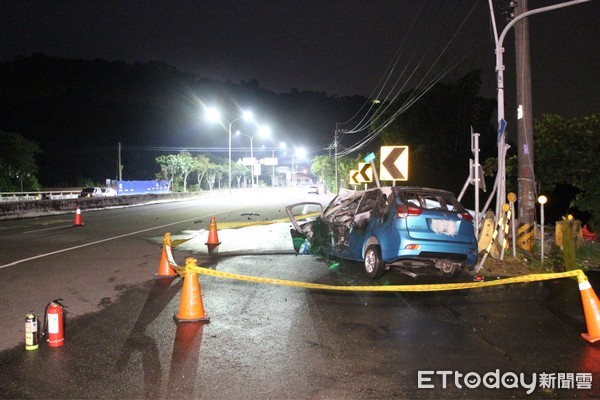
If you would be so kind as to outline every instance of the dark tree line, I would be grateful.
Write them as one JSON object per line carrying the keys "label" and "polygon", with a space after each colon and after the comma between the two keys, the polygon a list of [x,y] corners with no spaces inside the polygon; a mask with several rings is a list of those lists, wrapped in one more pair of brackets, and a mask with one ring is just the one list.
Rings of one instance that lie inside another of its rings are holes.
{"label": "dark tree line", "polygon": [[[297,145],[319,149],[333,136],[336,119],[348,118],[360,105],[362,98],[329,96],[323,92],[301,92],[292,89],[289,93],[274,93],[261,88],[256,81],[238,83],[213,81],[179,71],[173,67],[161,62],[127,64],[121,61],[89,60],[71,60],[35,55],[0,64],[0,130],[16,132],[37,143],[44,152],[37,156],[40,183],[44,186],[68,186],[82,184],[87,181],[102,182],[107,178],[115,179],[118,172],[117,145],[120,141],[126,147],[227,147],[227,133],[205,123],[201,118],[203,106],[217,104],[224,108],[229,119],[235,118],[235,105],[251,107],[259,119],[270,124],[275,137],[286,142],[290,148]],[[123,175],[127,179],[147,179],[157,173],[155,159],[165,153],[149,150],[127,151],[122,152]],[[247,141],[238,140],[233,147],[249,147]]]}

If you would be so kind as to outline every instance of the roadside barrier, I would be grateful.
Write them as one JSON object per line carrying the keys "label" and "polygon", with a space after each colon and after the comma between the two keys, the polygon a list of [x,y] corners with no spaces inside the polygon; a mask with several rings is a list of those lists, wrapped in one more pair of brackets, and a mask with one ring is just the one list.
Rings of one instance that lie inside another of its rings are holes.
{"label": "roadside barrier", "polygon": [[[493,233],[489,243],[479,264],[474,271],[477,272],[482,269],[485,262],[496,241],[499,232],[502,232],[504,228],[504,220],[509,206],[505,203],[502,208],[502,211],[496,227]],[[504,250],[504,242],[502,245]]]}
{"label": "roadside barrier", "polygon": [[488,210],[485,214],[484,222],[479,235],[478,244],[478,253],[482,252],[482,251],[486,250],[491,241],[494,230],[494,214],[492,210]]}

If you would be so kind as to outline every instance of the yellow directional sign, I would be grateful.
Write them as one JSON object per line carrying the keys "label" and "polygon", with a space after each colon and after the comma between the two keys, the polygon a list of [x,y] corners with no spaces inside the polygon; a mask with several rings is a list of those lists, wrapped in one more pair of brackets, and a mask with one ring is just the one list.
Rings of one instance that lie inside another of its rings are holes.
{"label": "yellow directional sign", "polygon": [[359,163],[358,166],[358,173],[357,177],[359,182],[362,183],[368,183],[373,181],[373,169],[370,163]]}
{"label": "yellow directional sign", "polygon": [[358,179],[359,170],[350,170],[350,183],[354,185],[359,185],[357,184],[361,183]]}
{"label": "yellow directional sign", "polygon": [[409,150],[408,146],[382,146],[380,149],[380,180],[391,181],[395,180],[404,181],[408,181],[408,154]]}

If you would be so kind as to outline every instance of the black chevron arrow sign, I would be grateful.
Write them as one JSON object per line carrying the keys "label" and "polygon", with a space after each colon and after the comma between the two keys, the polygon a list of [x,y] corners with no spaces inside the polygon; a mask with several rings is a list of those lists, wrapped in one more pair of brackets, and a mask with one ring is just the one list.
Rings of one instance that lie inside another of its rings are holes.
{"label": "black chevron arrow sign", "polygon": [[359,163],[358,178],[359,182],[364,183],[372,182],[373,178],[373,173],[371,165],[367,163]]}
{"label": "black chevron arrow sign", "polygon": [[356,185],[360,183],[359,178],[359,171],[357,170],[351,170],[350,173],[350,179],[352,184]]}
{"label": "black chevron arrow sign", "polygon": [[408,146],[386,146],[381,148],[382,159],[380,169],[381,180],[397,180],[404,181],[408,180]]}

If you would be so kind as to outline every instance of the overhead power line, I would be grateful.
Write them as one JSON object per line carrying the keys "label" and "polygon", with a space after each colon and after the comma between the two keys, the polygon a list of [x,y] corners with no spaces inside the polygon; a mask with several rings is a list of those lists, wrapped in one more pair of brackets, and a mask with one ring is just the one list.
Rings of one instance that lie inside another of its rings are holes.
{"label": "overhead power line", "polygon": [[[432,71],[436,68],[471,16],[477,4],[475,1],[469,11],[462,17],[462,21],[439,51],[433,62],[429,66],[402,104],[396,105],[398,98],[415,78],[424,65],[431,54],[435,51],[434,44],[430,45],[423,55],[418,60],[416,51],[406,60],[402,69],[398,71],[406,43],[416,27],[427,2],[423,2],[418,12],[414,18],[407,34],[402,41],[395,55],[372,94],[371,99],[367,100],[356,114],[348,121],[338,124],[342,128],[337,130],[335,140],[327,149],[337,148],[336,156],[341,157],[362,149],[373,141],[401,114],[405,112],[416,102],[445,77],[474,51],[473,45],[465,45],[460,53],[453,57],[449,64],[442,70],[433,76]],[[365,137],[354,143],[351,147],[339,150],[342,139],[347,135],[357,134],[367,132]],[[391,107],[398,107],[387,120],[381,121],[382,116],[390,113]],[[343,129],[359,116],[363,116],[350,128]],[[380,100],[380,107],[374,103],[372,99]],[[397,78],[393,80],[394,73],[397,72]],[[379,122],[379,126],[375,129],[372,128]],[[453,10],[456,14],[458,6]]]}

